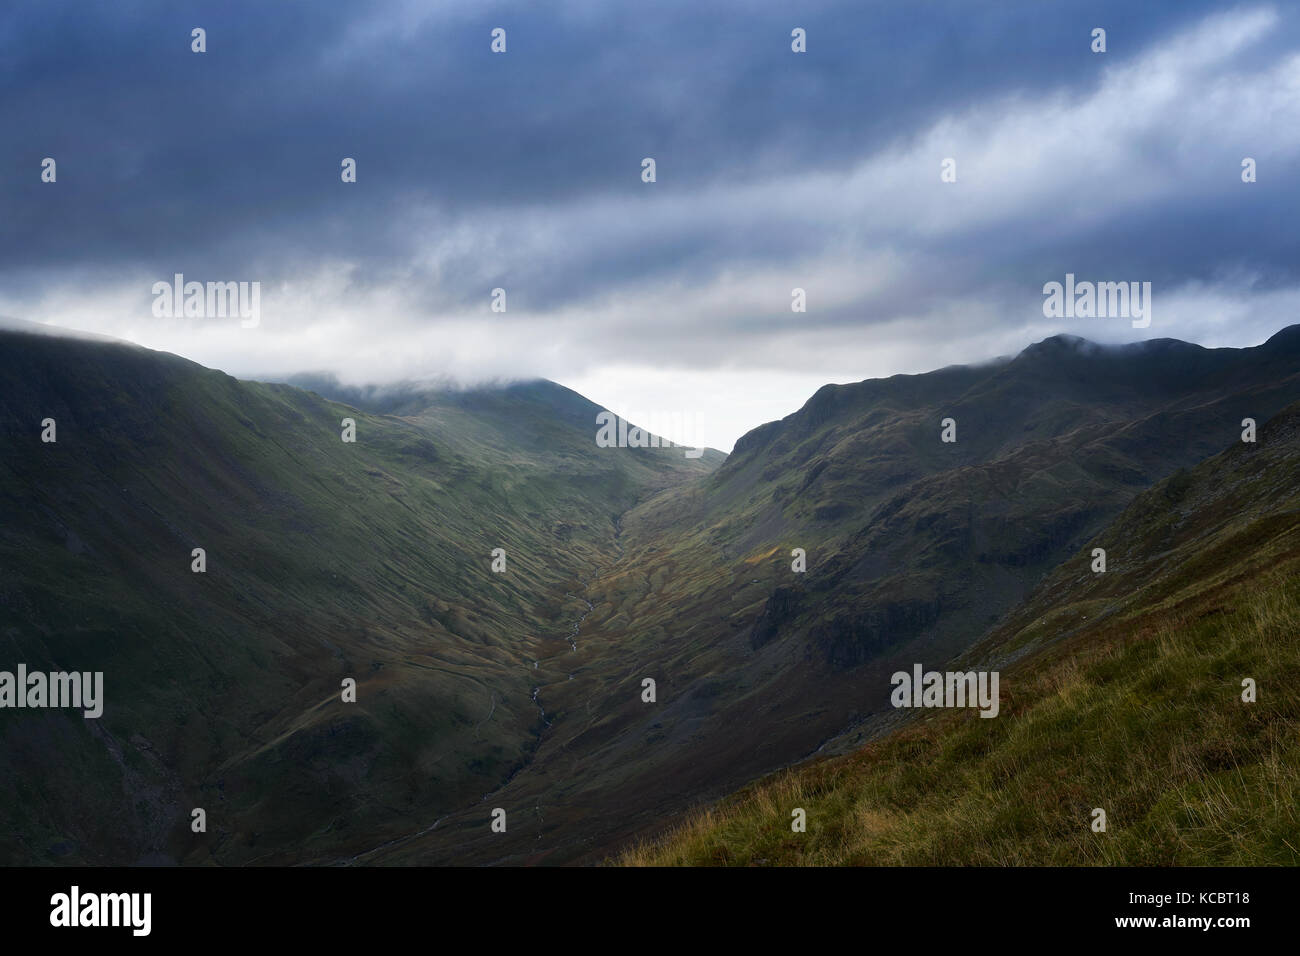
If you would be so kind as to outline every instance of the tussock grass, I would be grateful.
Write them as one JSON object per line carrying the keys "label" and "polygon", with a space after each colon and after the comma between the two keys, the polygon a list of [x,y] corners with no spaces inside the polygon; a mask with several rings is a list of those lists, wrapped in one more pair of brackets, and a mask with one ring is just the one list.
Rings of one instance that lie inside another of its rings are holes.
{"label": "tussock grass", "polygon": [[[1150,615],[1089,629],[1049,655],[1041,655],[1002,675],[1002,714],[991,720],[972,712],[937,713],[845,757],[821,760],[783,771],[696,815],[657,841],[633,846],[612,862],[637,865],[1300,865],[1300,565],[1292,563],[1235,588]],[[807,833],[791,833],[791,811],[800,806],[807,812]],[[1259,700],[1242,702],[1242,678],[1255,678]],[[1100,807],[1107,813],[1107,832],[1092,832],[1092,809]]]}

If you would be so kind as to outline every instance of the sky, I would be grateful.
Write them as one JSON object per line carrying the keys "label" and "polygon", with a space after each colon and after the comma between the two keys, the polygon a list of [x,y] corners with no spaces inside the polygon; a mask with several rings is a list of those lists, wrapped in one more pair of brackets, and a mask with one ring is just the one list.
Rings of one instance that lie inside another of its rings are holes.
{"label": "sky", "polygon": [[[1171,336],[1213,347],[1255,345],[1300,318],[1300,234],[1295,227],[1300,169],[1300,10],[1290,4],[1177,2],[810,2],[370,2],[77,2],[6,0],[0,18],[0,316],[125,338],[251,379],[330,371],[347,384],[551,378],[678,441],[728,450],[744,431],[797,410],[821,385],[987,360],[1062,331],[1105,343]],[[1045,283],[1151,282],[1150,326],[1136,329],[1126,316],[1045,316]],[[158,316],[155,282],[259,282],[257,325],[222,315]],[[343,159],[356,160],[356,182],[343,182]],[[794,29],[806,31],[806,53],[792,50]],[[793,312],[793,289],[803,289],[807,311]],[[643,159],[655,159],[655,182],[643,181]],[[505,30],[505,52],[492,51],[495,28]],[[193,52],[195,27],[205,30],[205,52]],[[1105,29],[1105,52],[1093,52],[1095,28]],[[493,311],[493,289],[504,289],[505,311]],[[1255,182],[1243,182],[1244,159],[1254,160]]]}

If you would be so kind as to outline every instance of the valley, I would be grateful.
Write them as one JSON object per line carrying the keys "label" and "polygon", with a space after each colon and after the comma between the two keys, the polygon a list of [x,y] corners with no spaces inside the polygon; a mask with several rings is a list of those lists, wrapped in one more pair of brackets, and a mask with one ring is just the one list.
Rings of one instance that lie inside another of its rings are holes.
{"label": "valley", "polygon": [[[598,447],[599,406],[546,381],[480,388],[350,389],[319,375],[284,384],[247,382],[136,346],[5,332],[0,352],[1,666],[104,671],[104,715],[98,722],[53,712],[0,715],[0,804],[7,819],[0,854],[9,863],[337,864],[556,864],[601,862],[690,820],[697,809],[803,760],[899,747],[938,718],[890,706],[891,673],[949,669],[983,648],[1001,666],[1036,659],[1070,635],[1120,620],[1122,601],[1163,599],[1161,568],[1135,573],[1123,542],[1105,537],[1140,502],[1241,443],[1241,419],[1261,422],[1261,451],[1275,416],[1300,398],[1300,326],[1251,349],[1206,349],[1168,339],[1110,348],[1059,335],[996,362],[822,388],[797,412],[745,434],[729,456],[655,447]],[[668,849],[638,859],[736,862],[746,856]],[[1100,539],[1112,566],[1093,581],[1080,549]],[[1021,710],[1005,673],[996,734]],[[192,807],[206,808],[209,832],[189,831]],[[58,420],[58,443],[41,444],[39,422]],[[340,701],[339,680],[357,680],[357,703]],[[190,571],[191,548],[206,549],[207,572]],[[494,806],[508,811],[506,833],[488,827]],[[342,418],[354,419],[356,443],[339,441]],[[656,702],[641,699],[643,678],[657,682]],[[956,421],[956,442],[941,441],[943,420]]]}
{"label": "valley", "polygon": [[[959,658],[965,668],[1002,670],[1004,711],[997,720],[980,720],[973,711],[937,711],[848,755],[813,761],[772,775],[719,803],[685,815],[679,826],[616,856],[628,865],[1260,866],[1300,864],[1300,704],[1294,692],[1300,673],[1300,408],[1296,403],[1264,425],[1256,445],[1240,443],[1138,496],[1108,527],[1049,576],[981,642]],[[1117,557],[1116,567],[1100,575],[1089,570],[1090,547],[1104,545]],[[807,811],[807,833],[790,832],[790,807]],[[1105,813],[1105,830],[1092,827],[1098,809]]]}

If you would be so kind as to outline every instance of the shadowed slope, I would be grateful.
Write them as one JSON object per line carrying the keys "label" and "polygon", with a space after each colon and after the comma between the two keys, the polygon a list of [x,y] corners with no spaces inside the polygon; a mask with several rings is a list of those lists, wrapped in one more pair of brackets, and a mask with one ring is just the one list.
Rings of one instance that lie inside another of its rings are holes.
{"label": "shadowed slope", "polygon": [[[1300,864],[1300,668],[1300,406],[1294,406],[1262,429],[1257,445],[1241,444],[1141,495],[1082,552],[1061,566],[957,668],[1001,669],[1002,714],[986,720],[969,711],[923,711],[913,725],[848,756],[812,762],[774,776],[689,819],[657,844],[636,847],[619,859],[632,864],[743,864],[1222,865]],[[1104,546],[1111,561],[1104,575],[1090,571],[1092,546]],[[807,833],[790,832],[793,807],[807,810]],[[1095,808],[1106,811],[1106,832],[1091,830]],[[1255,681],[1257,701],[1242,701],[1244,679]]]}
{"label": "shadowed slope", "polygon": [[[594,609],[582,622],[582,680],[560,684],[550,695],[556,718],[533,765],[495,800],[545,810],[505,836],[488,834],[483,813],[457,816],[393,857],[402,861],[461,859],[561,860],[597,856],[628,832],[652,831],[692,800],[721,795],[756,776],[819,751],[840,752],[891,729],[900,717],[888,704],[890,674],[901,667],[936,666],[971,647],[1042,578],[1106,526],[1136,495],[1161,479],[1238,441],[1244,416],[1263,421],[1300,396],[1300,329],[1287,329],[1257,348],[1210,350],[1168,339],[1112,348],[1058,335],[996,364],[822,388],[799,412],[747,434],[715,474],[641,503],[622,520],[623,557],[586,590]],[[658,682],[655,705],[640,699],[644,678]],[[940,441],[944,418],[956,420],[957,442]],[[807,552],[807,573],[791,571],[795,547]]]}
{"label": "shadowed slope", "polygon": [[[59,710],[0,710],[0,858],[8,862],[288,861],[347,855],[482,796],[528,762],[545,719],[533,697],[533,661],[567,651],[567,591],[613,555],[614,518],[641,496],[710,467],[666,449],[613,454],[593,443],[594,421],[577,427],[573,405],[585,400],[557,387],[480,394],[471,401],[425,407],[412,419],[368,414],[289,386],[242,382],[175,357],[130,346],[0,332],[0,646],[0,669],[104,671],[106,705],[100,721]],[[188,830],[193,807],[207,810],[208,834]],[[341,681],[358,681],[357,704],[341,703]],[[491,551],[506,549],[507,573],[490,573]],[[57,443],[41,443],[41,421],[57,422]],[[193,548],[206,550],[207,573],[191,572]],[[342,418],[356,421],[356,443],[341,441]]]}

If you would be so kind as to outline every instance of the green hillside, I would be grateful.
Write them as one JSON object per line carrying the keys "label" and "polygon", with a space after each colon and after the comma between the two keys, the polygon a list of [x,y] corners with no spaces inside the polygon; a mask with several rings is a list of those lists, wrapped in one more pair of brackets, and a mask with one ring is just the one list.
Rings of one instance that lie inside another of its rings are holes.
{"label": "green hillside", "polygon": [[[441,397],[402,417],[365,413],[289,386],[243,382],[172,356],[123,345],[4,332],[0,347],[0,668],[103,670],[107,703],[98,722],[64,711],[0,711],[0,859],[7,863],[279,862],[347,856],[492,791],[529,761],[546,722],[547,697],[532,690],[560,676],[542,662],[569,653],[568,632],[585,607],[571,592],[614,557],[614,517],[657,489],[705,472],[717,458],[687,460],[678,449],[610,450],[593,445],[596,406],[550,382]],[[207,810],[209,834],[191,834],[188,821],[195,806]],[[351,676],[359,684],[356,704],[341,702],[341,681]],[[206,550],[207,573],[191,572],[193,548]],[[506,550],[507,572],[491,573],[493,548]],[[45,418],[56,420],[57,442],[39,440]],[[344,417],[356,422],[356,443],[341,440]]]}
{"label": "green hillside", "polygon": [[[698,809],[668,834],[624,852],[617,862],[635,865],[1221,865],[1300,864],[1300,644],[1300,406],[1293,406],[1262,429],[1257,444],[1242,443],[1144,493],[1081,552],[1065,563],[979,647],[945,669],[995,669],[1001,672],[1001,714],[984,720],[971,710],[921,710],[905,729],[866,745],[852,755],[814,761],[774,775],[713,806]],[[798,806],[807,812],[807,832],[791,832],[791,811]],[[1093,546],[1107,549],[1107,572],[1091,572]],[[1094,808],[1106,810],[1108,828],[1100,834],[1091,827]],[[1254,680],[1259,698],[1251,704],[1242,699],[1244,678]]]}
{"label": "green hillside", "polygon": [[[995,644],[1008,668],[1039,657],[1076,629],[1120,617],[1134,555],[1104,536],[1139,496],[1237,442],[1243,416],[1263,422],[1300,397],[1300,327],[1255,348],[1208,350],[1167,339],[1115,348],[1057,336],[998,363],[822,388],[800,411],[745,435],[730,457],[686,458],[681,449],[608,449],[593,442],[598,406],[549,381],[464,390],[410,386],[350,389],[320,378],[279,385],[242,382],[177,358],[129,346],[14,333],[0,337],[0,668],[104,670],[107,706],[98,722],[60,711],[0,711],[0,860],[34,863],[559,863],[602,860],[629,840],[657,834],[684,811],[815,754],[847,753],[910,722],[888,704],[890,672],[918,662],[929,668]],[[1078,561],[1094,538],[1108,543],[1113,572],[1096,582]],[[207,810],[209,833],[190,833],[190,809]],[[508,810],[508,833],[489,830],[492,808]],[[1136,574],[1150,590],[1166,572],[1162,564]],[[40,442],[42,419],[57,420],[58,442]],[[940,442],[942,419],[956,419],[957,442]],[[492,573],[492,549],[506,549],[508,572]],[[357,703],[340,700],[343,679],[358,681]],[[192,549],[206,549],[207,572],[191,572]],[[357,442],[340,440],[342,418],[355,419]],[[807,572],[793,572],[791,549],[806,550]],[[1250,516],[1225,498],[1223,520]],[[644,680],[655,680],[656,700],[643,700]]]}
{"label": "green hillside", "polygon": [[[1001,362],[823,388],[798,412],[748,433],[712,476],[658,494],[627,512],[621,523],[621,555],[585,591],[594,608],[582,623],[582,679],[557,685],[550,696],[555,718],[530,766],[494,798],[496,805],[529,808],[507,834],[491,834],[481,805],[451,815],[434,830],[377,855],[380,862],[478,861],[553,862],[602,859],[629,836],[654,834],[688,806],[732,792],[755,778],[813,755],[846,752],[899,726],[901,714],[889,706],[889,675],[901,666],[935,667],[970,648],[1145,489],[1238,441],[1244,416],[1263,422],[1300,397],[1300,326],[1251,349],[1207,349],[1167,339],[1110,348],[1058,335]],[[957,442],[941,443],[941,420],[957,420]],[[657,681],[657,702],[642,702],[641,680]],[[792,548],[807,552],[807,572],[792,572]]]}

